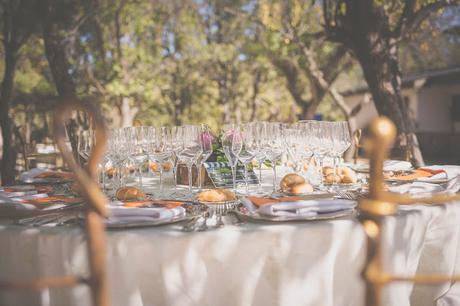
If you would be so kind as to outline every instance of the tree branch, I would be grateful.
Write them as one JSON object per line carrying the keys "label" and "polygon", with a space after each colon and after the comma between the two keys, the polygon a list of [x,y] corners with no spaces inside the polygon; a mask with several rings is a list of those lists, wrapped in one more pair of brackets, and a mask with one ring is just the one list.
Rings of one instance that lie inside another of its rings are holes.
{"label": "tree branch", "polygon": [[407,20],[403,27],[404,31],[401,32],[400,35],[403,36],[419,27],[419,26],[430,14],[439,10],[443,8],[457,4],[459,4],[460,2],[459,0],[438,0],[438,1],[428,4],[422,7],[417,11],[412,14]]}
{"label": "tree branch", "polygon": [[401,15],[393,32],[393,36],[396,37],[400,37],[403,27],[405,27],[407,21],[409,17],[413,15],[415,10],[416,0],[406,0],[405,5],[403,9],[403,11]]}

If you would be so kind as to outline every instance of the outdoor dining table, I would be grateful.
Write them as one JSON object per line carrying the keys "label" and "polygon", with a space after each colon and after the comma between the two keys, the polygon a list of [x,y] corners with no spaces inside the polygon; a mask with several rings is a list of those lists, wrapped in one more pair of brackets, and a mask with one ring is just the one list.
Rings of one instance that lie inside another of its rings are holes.
{"label": "outdoor dining table", "polygon": [[[366,245],[365,235],[355,215],[332,220],[308,222],[265,222],[233,224],[231,217],[226,217],[226,225],[222,228],[200,232],[183,232],[180,223],[157,227],[108,231],[107,255],[111,302],[116,306],[178,305],[213,306],[286,305],[357,306],[364,305],[364,283],[361,277]],[[460,272],[460,202],[431,206],[417,205],[401,207],[399,214],[388,218],[385,224],[385,266],[388,271],[406,275],[437,272],[451,274]],[[31,227],[16,225],[10,220],[3,218],[0,222],[0,279],[16,280],[47,276],[82,274],[88,271],[85,238],[79,226]],[[460,305],[460,287],[456,284],[447,284],[428,287],[397,282],[385,289],[383,305],[438,305]],[[89,289],[82,286],[72,289],[52,289],[39,292],[13,291],[0,291],[0,305],[67,305],[90,305]]]}

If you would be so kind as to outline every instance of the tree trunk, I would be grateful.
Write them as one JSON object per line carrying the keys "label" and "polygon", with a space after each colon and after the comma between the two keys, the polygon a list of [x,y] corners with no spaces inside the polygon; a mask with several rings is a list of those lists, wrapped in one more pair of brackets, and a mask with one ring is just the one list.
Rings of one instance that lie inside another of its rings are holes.
{"label": "tree trunk", "polygon": [[401,73],[397,58],[397,48],[390,41],[380,40],[376,41],[367,40],[355,46],[354,51],[359,62],[373,98],[376,107],[379,114],[389,117],[397,126],[399,136],[396,145],[396,154],[411,160],[415,166],[423,165],[424,161],[415,135],[413,118],[409,117],[408,106],[404,101],[401,89]]}
{"label": "tree trunk", "polygon": [[121,127],[128,127],[133,125],[134,119],[138,111],[138,107],[131,107],[129,102],[129,98],[127,97],[122,97],[121,100],[121,105],[120,109],[121,113],[120,112],[121,118]]}
{"label": "tree trunk", "polygon": [[57,22],[58,18],[55,8],[56,4],[54,0],[47,0],[41,5],[42,9],[42,16],[43,36],[45,44],[45,51],[46,55],[58,94],[62,97],[76,97],[76,88],[73,80],[69,72],[70,70],[70,66],[65,51],[65,42],[66,36],[61,24]]}
{"label": "tree trunk", "polygon": [[[76,87],[69,71],[71,71],[71,67],[67,58],[65,50],[66,32],[64,26],[59,20],[59,14],[56,9],[59,3],[55,0],[44,0],[40,6],[41,8],[41,19],[45,49],[45,54],[47,58],[57,92],[62,99],[76,97]],[[76,158],[78,158],[78,144],[77,140],[78,134],[78,125],[75,119],[72,119],[67,126],[67,130],[72,149]]]}
{"label": "tree trunk", "polygon": [[0,124],[2,131],[3,147],[3,151],[1,169],[1,180],[3,185],[13,184],[15,179],[15,169],[17,154],[15,143],[15,139],[13,131],[13,124],[14,124],[9,115],[11,94],[12,95],[14,77],[17,60],[17,50],[12,50],[6,47],[5,54],[5,67],[3,80],[1,85],[0,102]]}

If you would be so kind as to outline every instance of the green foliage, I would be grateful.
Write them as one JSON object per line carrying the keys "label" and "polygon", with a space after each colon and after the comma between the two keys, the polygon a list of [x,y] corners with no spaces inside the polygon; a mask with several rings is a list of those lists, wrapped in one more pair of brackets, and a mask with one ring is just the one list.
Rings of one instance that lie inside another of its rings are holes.
{"label": "green foliage", "polygon": [[[318,66],[324,70],[338,46],[314,35],[322,30],[320,4],[312,5],[310,1],[292,0],[288,1],[272,0],[244,1],[190,0],[182,1],[114,0],[85,1],[70,6],[76,16],[66,21],[73,24],[65,42],[65,47],[72,66],[72,75],[81,96],[98,96],[112,126],[121,126],[124,116],[151,125],[169,125],[204,122],[217,131],[224,122],[233,121],[268,120],[289,122],[297,119],[302,107],[289,90],[286,74],[274,64],[275,60],[291,61],[299,73],[296,82],[301,98],[308,102],[313,98],[312,83],[305,69],[309,65],[301,47],[292,36],[293,28],[297,33],[297,39],[314,50]],[[17,124],[22,125],[26,119],[25,112],[35,109],[38,122],[54,105],[43,97],[55,95],[55,90],[45,55],[41,34],[37,31],[22,49],[15,80],[15,108]],[[458,59],[458,55],[446,61],[445,49],[454,50],[456,45],[438,33],[436,37],[437,55],[430,54],[433,44],[428,36],[420,36],[415,46],[406,44],[401,52],[413,49],[425,59],[418,63],[414,54],[407,55],[405,70],[411,71],[442,63],[450,64]],[[338,88],[345,89],[360,83],[362,76],[355,68],[342,73],[337,82]],[[317,110],[328,119],[343,119],[342,115],[330,98],[325,97]],[[382,1],[374,2],[395,12],[391,20],[399,16],[403,1]],[[131,114],[126,112],[122,105],[123,98],[129,102]],[[432,23],[426,30],[435,33],[436,24]],[[0,62],[0,72],[3,72],[4,62]],[[45,128],[37,122],[37,129]],[[339,10],[347,9],[343,4]]]}

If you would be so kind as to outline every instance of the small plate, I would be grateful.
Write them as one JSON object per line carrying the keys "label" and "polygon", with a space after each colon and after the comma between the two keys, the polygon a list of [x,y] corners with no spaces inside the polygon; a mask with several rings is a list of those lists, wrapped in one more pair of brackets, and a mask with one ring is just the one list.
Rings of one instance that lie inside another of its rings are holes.
{"label": "small plate", "polygon": [[356,212],[355,208],[338,211],[329,213],[325,213],[314,216],[271,216],[260,214],[256,211],[257,212],[252,212],[248,211],[245,207],[241,206],[233,211],[240,217],[249,221],[262,222],[274,222],[276,223],[281,222],[304,221],[314,221],[331,220],[345,217],[354,215]]}

